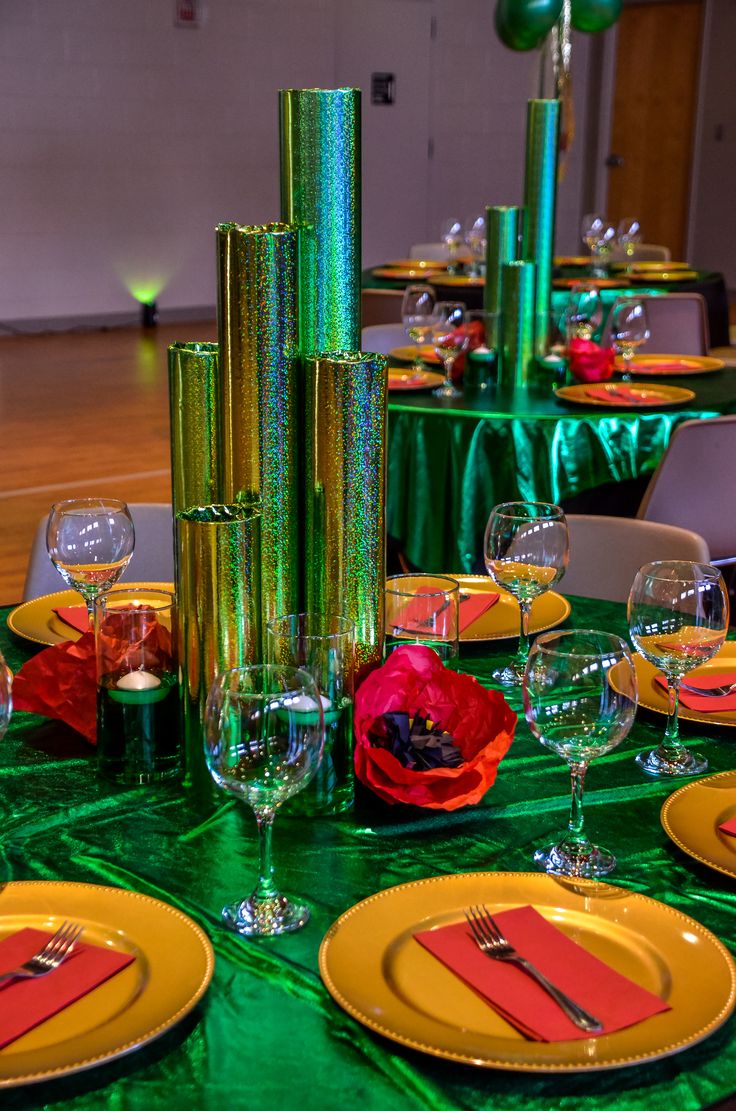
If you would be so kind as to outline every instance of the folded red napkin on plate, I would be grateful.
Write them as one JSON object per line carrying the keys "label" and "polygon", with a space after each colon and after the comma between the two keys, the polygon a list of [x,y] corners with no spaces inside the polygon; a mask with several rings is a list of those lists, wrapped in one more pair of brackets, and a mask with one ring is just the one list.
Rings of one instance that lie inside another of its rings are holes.
{"label": "folded red napkin on plate", "polygon": [[[646,373],[658,373],[665,374],[669,372],[679,372],[690,369],[697,369],[697,364],[685,359],[679,360],[660,361],[654,362],[648,361],[645,365]],[[634,363],[632,369],[635,373],[643,369]]]}
{"label": "folded red napkin on plate", "polygon": [[639,391],[631,389],[624,384],[617,384],[614,389],[607,389],[603,387],[592,387],[585,390],[586,395],[595,399],[608,401],[612,403],[618,402],[631,403],[644,406],[650,405],[655,406],[670,399],[663,393],[659,393],[654,390],[647,390],[647,394],[643,394]]}
{"label": "folded red napkin on plate", "polygon": [[86,606],[73,606],[69,607],[58,607],[53,610],[62,621],[82,633],[87,633],[90,629],[90,625],[88,613]]}
{"label": "folded red napkin on plate", "polygon": [[65,722],[91,742],[96,743],[96,665],[94,632],[86,632],[75,642],[67,641],[48,647],[26,662],[14,677],[13,692],[14,709],[38,714]]}
{"label": "folded red napkin on plate", "polygon": [[[736,691],[728,695],[708,695],[709,690],[736,682],[736,672],[725,673],[720,672],[701,675],[686,676],[684,681],[689,685],[702,688],[703,694],[697,694],[680,689],[679,701],[687,708],[707,713],[712,712],[736,710]],[[667,679],[662,675],[656,675],[657,684],[667,690]]]}
{"label": "folded red napkin on plate", "polygon": [[[602,1022],[604,1034],[625,1028],[670,1008],[669,1004],[614,970],[588,952],[546,920],[531,905],[495,913],[494,919],[509,941],[558,987]],[[415,939],[491,1004],[509,1023],[531,1040],[556,1041],[586,1038],[591,1036],[574,1025],[542,987],[519,967],[487,956],[476,946],[466,922],[415,934]]]}
{"label": "folded red napkin on plate", "polygon": [[[0,985],[0,1050],[4,1047],[80,998],[126,967],[135,959],[133,955],[94,945],[79,942],[64,963],[52,973],[37,979],[13,980]],[[0,941],[0,974],[18,966],[38,952],[53,934],[31,928],[25,928]]]}
{"label": "folded red napkin on plate", "polygon": [[[436,620],[433,631],[439,633],[444,631],[443,616],[449,610],[442,610],[442,604],[435,610],[431,609],[424,597],[420,594],[409,602],[401,614],[400,620],[396,623],[405,629],[414,632],[428,631],[428,622],[436,613]],[[485,592],[476,594],[461,594],[459,605],[458,622],[458,631],[460,635],[489,609],[498,602],[500,595],[496,592]]]}
{"label": "folded red napkin on plate", "polygon": [[718,828],[722,831],[732,836],[736,836],[736,817],[725,822],[720,824]]}
{"label": "folded red napkin on plate", "polygon": [[605,348],[592,341],[579,338],[573,338],[568,346],[567,351],[569,367],[572,374],[576,379],[582,382],[595,382],[610,379],[613,373],[615,355],[612,348]]}

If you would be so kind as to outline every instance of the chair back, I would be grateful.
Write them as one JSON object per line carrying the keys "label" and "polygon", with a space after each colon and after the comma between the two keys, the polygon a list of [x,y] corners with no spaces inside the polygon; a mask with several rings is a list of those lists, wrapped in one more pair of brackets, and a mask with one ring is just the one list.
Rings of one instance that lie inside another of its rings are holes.
{"label": "chair back", "polygon": [[[174,551],[172,506],[164,503],[128,503],[135,530],[135,549],[130,561],[119,581],[174,583]],[[43,518],[38,524],[30,553],[23,593],[23,601],[66,589],[64,582],[50,560],[46,547],[46,530],[47,518]]]}
{"label": "chair back", "polygon": [[401,322],[402,312],[403,290],[363,289],[361,295],[361,316],[362,328],[380,324]]}
{"label": "chair back", "polygon": [[[643,353],[648,352],[698,356],[707,354],[710,342],[706,304],[703,296],[697,293],[670,293],[658,296],[643,295],[640,299],[645,305],[651,338],[638,350]],[[609,313],[600,341],[606,346],[610,345],[611,317]]]}
{"label": "chair back", "polygon": [[645,492],[637,516],[645,521],[659,521],[695,530],[707,540],[713,561],[729,560],[736,555],[736,519],[732,508],[736,505],[736,414],[721,417],[683,422],[675,430],[664,455]]}
{"label": "chair back", "polygon": [[361,347],[363,351],[387,354],[392,350],[400,346],[406,346],[409,342],[406,332],[402,324],[393,324],[389,323],[370,326],[362,329],[361,334]]}
{"label": "chair back", "polygon": [[635,574],[643,564],[656,560],[682,559],[708,563],[711,557],[706,539],[694,532],[667,524],[618,517],[566,514],[570,535],[570,563],[558,589],[567,594],[626,603]]}
{"label": "chair back", "polygon": [[422,243],[414,244],[410,247],[409,254],[409,258],[414,259],[422,259],[432,261],[447,262],[450,256],[447,244],[441,243]]}
{"label": "chair back", "polygon": [[615,248],[611,254],[613,261],[621,262],[632,261],[656,261],[667,262],[671,261],[671,250],[664,245],[640,243],[633,245],[633,250],[631,253],[625,252],[620,248]]}

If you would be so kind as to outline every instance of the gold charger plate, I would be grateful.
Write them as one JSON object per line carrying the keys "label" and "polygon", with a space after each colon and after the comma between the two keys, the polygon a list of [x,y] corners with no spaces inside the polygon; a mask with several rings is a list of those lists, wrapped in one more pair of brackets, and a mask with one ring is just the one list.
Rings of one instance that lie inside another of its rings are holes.
{"label": "gold charger plate", "polygon": [[429,278],[429,284],[450,287],[464,287],[485,286],[485,278],[466,275],[438,274]]}
{"label": "gold charger plate", "polygon": [[[514,638],[519,636],[520,614],[518,601],[510,593],[495,585],[489,577],[449,573],[450,577],[458,581],[461,593],[499,593],[499,600],[460,635],[461,643]],[[567,599],[553,591],[547,591],[532,603],[530,633],[535,634],[558,625],[566,619],[571,611],[571,605]]]}
{"label": "gold charger plate", "polygon": [[[657,676],[662,674],[656,667],[636,651],[633,656],[637,677],[639,695],[638,704],[646,709],[668,715],[668,702],[666,690],[655,682]],[[728,640],[713,658],[689,672],[686,677],[685,681],[700,675],[714,675],[736,671],[736,642]],[[736,710],[703,713],[680,704],[678,714],[679,719],[706,724],[731,727],[736,726]]]}
{"label": "gold charger plate", "polygon": [[697,280],[697,271],[681,269],[681,270],[670,268],[660,271],[646,271],[632,272],[628,274],[629,279],[632,283],[643,284],[648,284],[653,281],[660,282],[684,282]]}
{"label": "gold charger plate", "polygon": [[[608,381],[595,383],[582,383],[561,387],[555,390],[556,396],[562,400],[576,404],[621,408],[662,408],[682,404],[695,398],[695,393],[691,390],[680,387],[661,384],[654,386],[632,382],[626,384],[627,390],[634,391],[638,396],[638,400],[617,397],[616,393],[620,388],[617,383]],[[611,394],[610,400],[588,396],[587,392],[588,388],[602,388]]]}
{"label": "gold charger plate", "polygon": [[412,345],[400,346],[391,350],[389,353],[390,357],[400,361],[413,363],[417,354],[417,349],[423,362],[439,364],[441,361],[434,348],[426,343],[418,346]]}
{"label": "gold charger plate", "polygon": [[[353,906],[334,923],[322,941],[319,957],[320,974],[329,992],[343,1009],[368,1028],[400,1044],[442,1058],[484,1067],[529,1072],[573,1072],[621,1067],[659,1059],[694,1045],[717,1030],[732,1012],[736,998],[736,967],[723,944],[700,924],[671,907],[636,893],[602,883],[557,879],[547,874],[494,872],[434,877],[384,890]],[[563,932],[612,967],[670,1003],[672,1009],[626,1029],[601,1037],[554,1043],[530,1042],[503,1020],[495,1011],[413,939],[414,932],[464,921],[464,907],[484,903],[492,913],[528,903]]]}
{"label": "gold charger plate", "polygon": [[553,265],[557,267],[587,266],[591,264],[591,256],[554,256],[553,261]]}
{"label": "gold charger plate", "polygon": [[[591,277],[585,279],[586,284],[592,285],[600,289],[606,289],[619,288],[627,284],[626,278],[620,276],[616,278],[599,278]],[[575,285],[579,284],[581,278],[571,277],[553,278],[553,287],[560,289],[570,289]]]}
{"label": "gold charger plate", "polygon": [[374,268],[372,273],[375,277],[399,281],[404,281],[418,279],[423,281],[434,277],[439,271],[416,266],[414,267],[384,267]]}
{"label": "gold charger plate", "polygon": [[0,1051],[0,1088],[32,1083],[86,1069],[136,1050],[177,1024],[200,1000],[211,981],[215,958],[208,937],[192,920],[173,907],[144,895],[116,888],[78,883],[44,882],[9,882],[0,889],[0,939],[25,927],[55,931],[65,918],[84,925],[84,941],[135,954],[136,959],[118,974]]}
{"label": "gold charger plate", "polygon": [[411,370],[402,370],[398,368],[389,368],[388,385],[389,391],[406,391],[430,389],[441,385],[444,380],[444,375],[437,372],[429,371],[415,372]]}
{"label": "gold charger plate", "polygon": [[736,816],[736,771],[728,771],[690,782],[672,793],[665,801],[660,814],[661,823],[669,838],[684,852],[705,865],[736,879],[736,838],[719,831],[718,826]]}
{"label": "gold charger plate", "polygon": [[[30,600],[14,608],[8,616],[6,622],[9,629],[21,638],[40,644],[49,645],[79,640],[82,634],[77,630],[63,622],[54,612],[55,608],[76,606],[84,604],[82,597],[77,591],[69,589]],[[174,587],[172,583],[136,583],[124,581],[118,584],[121,589],[153,589],[173,591]]]}
{"label": "gold charger plate", "polygon": [[[631,359],[631,368],[635,374],[642,376],[662,376],[666,377],[698,375],[718,371],[725,366],[723,359],[706,356],[683,355],[659,353],[636,355]],[[615,368],[618,373],[626,373],[625,361],[618,356],[615,361]],[[658,369],[662,365],[674,365],[675,369]]]}
{"label": "gold charger plate", "polygon": [[634,259],[630,261],[618,261],[611,264],[613,269],[618,269],[656,273],[664,271],[685,270],[692,271],[692,267],[687,262],[681,261],[641,260]]}
{"label": "gold charger plate", "polygon": [[384,264],[384,268],[395,269],[446,270],[449,264],[447,261],[428,259],[400,259],[398,260],[392,260]]}

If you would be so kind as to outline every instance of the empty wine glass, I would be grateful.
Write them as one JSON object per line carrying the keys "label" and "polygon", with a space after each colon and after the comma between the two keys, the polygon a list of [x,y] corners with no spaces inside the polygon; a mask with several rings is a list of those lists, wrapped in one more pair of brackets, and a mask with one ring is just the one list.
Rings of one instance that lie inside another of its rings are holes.
{"label": "empty wine glass", "polygon": [[259,880],[251,895],[222,909],[224,925],[244,936],[266,936],[290,932],[303,926],[309,918],[309,907],[293,903],[279,892],[274,880],[271,845],[273,823],[279,806],[307,785],[316,773],[323,751],[325,732],[322,700],[314,680],[305,670],[276,665],[252,665],[231,669],[217,676],[209,692],[205,715],[205,758],[215,784],[248,803],[255,813],[259,840]]}
{"label": "empty wine glass", "polygon": [[470,275],[476,277],[482,276],[485,261],[487,244],[486,235],[486,224],[484,215],[470,216],[466,222],[464,239],[471,255]]}
{"label": "empty wine glass", "polygon": [[567,302],[565,314],[565,333],[568,346],[573,339],[592,340],[595,333],[600,327],[603,317],[603,308],[600,293],[597,286],[593,283],[581,282],[575,284],[571,289]]}
{"label": "empty wine glass", "polygon": [[431,330],[431,337],[435,352],[442,361],[445,377],[444,382],[432,391],[435,397],[454,398],[461,396],[461,392],[452,382],[452,372],[456,360],[468,347],[470,338],[467,326],[468,321],[465,305],[460,302],[441,302],[436,303]]}
{"label": "empty wine glass", "polygon": [[707,769],[707,759],[682,744],[679,737],[678,710],[680,684],[686,673],[715,656],[725,640],[729,622],[729,600],[723,579],[718,569],[710,565],[684,561],[660,561],[646,564],[637,573],[628,599],[628,619],[632,642],[643,657],[655,665],[666,677],[668,689],[668,719],[663,741],[655,750],[638,754],[636,759],[642,769],[652,776],[676,776],[697,774]]}
{"label": "empty wine glass", "polygon": [[594,277],[605,278],[608,274],[608,265],[616,239],[616,229],[614,225],[604,220],[598,231],[597,238],[593,247],[593,264],[591,272]]}
{"label": "empty wine glass", "polygon": [[636,218],[630,217],[624,217],[619,221],[616,231],[616,241],[618,246],[624,255],[630,260],[634,256],[636,245],[642,241],[642,233],[640,223]]}
{"label": "empty wine glass", "polygon": [[4,658],[0,652],[0,740],[5,735],[12,713],[12,689],[13,677],[10,669],[5,662]]}
{"label": "empty wine glass", "polygon": [[425,370],[421,355],[421,345],[429,342],[431,335],[436,299],[434,291],[430,285],[414,284],[406,287],[402,301],[402,321],[409,338],[417,345],[414,364],[414,370],[416,374],[423,374]]}
{"label": "empty wine glass", "polygon": [[83,596],[92,622],[94,598],[110,589],[119,579],[129,562],[134,550],[135,536],[133,523],[126,502],[113,499],[83,498],[58,502],[52,506],[47,523],[46,538],[47,550],[54,565],[64,581]]}
{"label": "empty wine glass", "polygon": [[443,222],[441,230],[441,240],[447,248],[448,252],[448,272],[452,274],[456,273],[458,268],[458,255],[463,243],[463,230],[461,222],[456,218],[453,217]]}
{"label": "empty wine glass", "polygon": [[591,264],[595,263],[594,250],[599,238],[600,233],[605,223],[604,217],[598,213],[588,213],[582,218],[581,225],[581,238],[588,248],[591,254]]}
{"label": "empty wine glass", "polygon": [[642,300],[634,298],[624,298],[616,300],[611,311],[610,335],[615,351],[624,361],[624,380],[631,380],[631,363],[637,349],[649,339],[650,334],[645,306]]}
{"label": "empty wine glass", "polygon": [[611,851],[590,842],[584,829],[583,798],[585,777],[590,760],[613,749],[623,741],[633,724],[637,703],[636,673],[628,646],[618,636],[593,629],[546,633],[537,637],[531,650],[524,678],[523,694],[525,715],[534,736],[568,762],[572,781],[572,800],[568,827],[561,839],[535,852],[534,859],[537,866],[550,873],[581,877],[595,877],[608,874],[617,864]]}
{"label": "empty wine glass", "polygon": [[485,530],[484,545],[484,559],[489,574],[496,584],[514,595],[520,605],[520,636],[516,656],[510,664],[493,672],[493,678],[503,686],[517,687],[521,684],[529,653],[529,624],[533,600],[553,587],[563,576],[569,560],[569,542],[567,522],[561,507],[546,503],[524,502],[509,502],[494,506]]}

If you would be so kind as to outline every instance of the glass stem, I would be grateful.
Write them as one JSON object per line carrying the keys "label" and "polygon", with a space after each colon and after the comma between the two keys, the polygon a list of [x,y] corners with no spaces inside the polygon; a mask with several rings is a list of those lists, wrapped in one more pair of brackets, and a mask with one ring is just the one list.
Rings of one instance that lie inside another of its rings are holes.
{"label": "glass stem", "polygon": [[668,676],[668,717],[663,742],[664,747],[671,750],[680,747],[678,712],[679,706],[679,694],[680,678]]}
{"label": "glass stem", "polygon": [[519,599],[520,613],[520,630],[518,648],[514,662],[518,670],[523,671],[525,667],[529,654],[530,647],[529,640],[529,629],[532,603],[532,599]]}
{"label": "glass stem", "polygon": [[584,843],[588,840],[584,832],[583,797],[585,776],[587,769],[587,763],[570,763],[571,779],[571,808],[568,826],[569,839],[577,843]]}
{"label": "glass stem", "polygon": [[259,880],[253,896],[258,902],[272,899],[279,894],[274,882],[274,870],[272,860],[272,830],[275,817],[275,810],[267,809],[256,812],[259,846]]}
{"label": "glass stem", "polygon": [[452,386],[452,372],[455,361],[455,356],[450,356],[445,358],[444,362],[445,384],[447,386]]}

